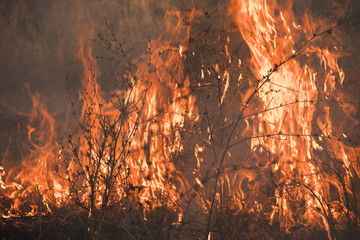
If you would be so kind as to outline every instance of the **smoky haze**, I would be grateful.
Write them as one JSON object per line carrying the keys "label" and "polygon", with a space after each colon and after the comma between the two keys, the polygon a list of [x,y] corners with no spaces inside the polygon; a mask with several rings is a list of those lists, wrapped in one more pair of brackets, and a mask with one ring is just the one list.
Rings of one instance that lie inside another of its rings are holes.
{"label": "smoky haze", "polygon": [[0,60],[2,108],[11,106],[23,108],[23,104],[29,104],[28,97],[24,95],[23,86],[25,82],[30,83],[32,89],[39,90],[43,96],[49,100],[48,104],[64,104],[57,99],[63,97],[66,85],[66,75],[69,74],[70,80],[80,79],[82,66],[76,55],[78,51],[78,44],[80,36],[86,40],[94,38],[98,31],[105,28],[104,17],[113,25],[120,38],[131,47],[137,49],[137,53],[144,51],[148,38],[156,38],[163,27],[161,23],[166,9],[177,9],[182,6],[166,1],[150,1],[146,0],[124,1],[106,1],[66,0],[62,1],[24,0],[19,1],[3,0],[0,4],[0,27],[1,31],[0,46],[1,59]]}
{"label": "smoky haze", "polygon": [[[106,30],[105,19],[111,24],[121,41],[126,42],[126,47],[136,49],[133,55],[138,56],[145,52],[148,40],[157,38],[160,34],[164,27],[163,20],[166,10],[178,10],[192,3],[174,0],[166,1],[132,0],[113,0],[109,1],[95,0],[64,0],[58,1],[52,0],[48,1],[40,0],[0,0],[0,84],[0,152],[3,152],[8,144],[9,138],[12,138],[11,151],[16,152],[16,147],[21,143],[22,135],[18,129],[18,122],[27,121],[16,115],[17,111],[31,111],[32,102],[24,87],[25,82],[29,84],[31,92],[39,91],[46,104],[50,113],[60,115],[68,111],[69,105],[69,98],[66,88],[72,86],[74,92],[79,88],[83,71],[83,66],[77,55],[79,48],[79,39],[86,41],[96,38],[97,34]],[[100,79],[102,87],[106,89],[109,84]]]}
{"label": "smoky haze", "polygon": [[[106,31],[104,17],[113,26],[121,41],[125,42],[127,47],[137,49],[134,53],[136,57],[145,52],[148,39],[156,39],[162,32],[165,27],[163,21],[166,10],[178,10],[196,4],[198,9],[205,6],[209,9],[214,9],[220,2],[212,0],[185,1],[175,0],[112,0],[107,1],[99,0],[0,0],[0,7],[0,116],[0,152],[3,152],[8,144],[9,138],[12,138],[12,151],[17,152],[16,146],[21,144],[22,134],[18,130],[18,122],[27,121],[16,115],[16,111],[29,111],[32,106],[30,98],[24,89],[24,84],[29,83],[32,92],[38,91],[46,103],[50,113],[60,115],[68,111],[69,105],[69,100],[66,88],[73,85],[74,92],[79,88],[83,71],[82,63],[77,57],[79,39],[90,40],[96,38],[97,33]],[[346,64],[355,66],[350,68],[355,70],[358,63],[358,47],[359,5],[358,1],[354,0],[349,3],[355,11],[355,21],[348,30],[351,31],[349,52],[355,57],[344,62]],[[311,9],[316,9],[311,13],[328,16],[335,13],[336,9],[325,1],[308,1]],[[104,77],[100,79],[101,86],[106,89],[113,85]],[[301,9],[306,1],[294,0],[294,6]],[[323,11],[325,5],[330,12]],[[102,70],[102,77],[106,75],[106,71]],[[355,84],[355,89],[359,89],[359,84]]]}

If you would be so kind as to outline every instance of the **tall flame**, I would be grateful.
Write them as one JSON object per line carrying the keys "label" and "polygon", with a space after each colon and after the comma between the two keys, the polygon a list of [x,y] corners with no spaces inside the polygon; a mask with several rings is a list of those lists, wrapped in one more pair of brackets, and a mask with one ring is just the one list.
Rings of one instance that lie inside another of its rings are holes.
{"label": "tall flame", "polygon": [[[330,100],[341,101],[342,95],[336,90],[336,86],[342,84],[344,80],[344,73],[337,63],[337,59],[344,55],[334,46],[323,47],[317,42],[312,42],[308,45],[301,45],[308,39],[313,39],[322,31],[319,25],[309,22],[308,18],[303,19],[303,27],[296,23],[296,19],[292,12],[292,6],[282,6],[273,1],[260,0],[248,1],[239,1],[233,0],[232,7],[238,27],[252,54],[252,69],[261,81],[267,80],[264,76],[271,75],[269,79],[259,90],[257,94],[263,103],[261,109],[251,109],[259,112],[256,117],[250,117],[256,121],[253,127],[252,134],[259,137],[251,139],[251,148],[255,151],[268,151],[272,157],[267,164],[275,175],[276,190],[275,195],[276,199],[271,216],[271,222],[277,216],[280,226],[287,231],[298,224],[320,224],[322,220],[332,239],[334,233],[333,218],[339,217],[334,211],[335,199],[331,198],[330,186],[336,186],[337,191],[342,192],[339,180],[333,173],[325,173],[321,165],[332,160],[322,159],[315,153],[319,150],[334,153],[333,157],[344,163],[343,168],[351,174],[349,169],[354,167],[354,174],[359,172],[348,157],[355,156],[355,149],[351,150],[342,142],[343,136],[334,133],[330,116],[330,112],[332,108]],[[305,202],[305,211],[299,210],[300,202]],[[318,107],[325,107],[325,113],[320,113]],[[313,61],[313,54],[319,58],[318,62]],[[306,38],[300,43],[300,37]],[[332,30],[327,31],[331,34]]]}
{"label": "tall flame", "polygon": [[[29,93],[33,103],[33,111],[25,114],[29,119],[26,150],[20,168],[13,168],[5,175],[4,166],[0,168],[0,197],[7,200],[6,204],[1,203],[0,213],[3,218],[42,215],[71,202],[89,210],[89,219],[96,211],[105,214],[109,205],[123,206],[134,203],[143,211],[145,219],[148,211],[158,207],[167,207],[177,213],[180,221],[184,214],[180,206],[181,194],[188,190],[187,180],[177,168],[180,157],[189,143],[184,143],[184,131],[189,130],[188,125],[198,122],[206,126],[207,139],[192,146],[197,161],[195,170],[191,169],[198,194],[195,202],[205,214],[209,214],[207,238],[211,239],[216,234],[211,231],[212,209],[217,201],[222,203],[225,191],[232,197],[231,206],[237,208],[236,214],[243,210],[249,213],[262,212],[270,224],[278,224],[283,232],[289,233],[299,226],[313,226],[327,229],[330,240],[336,238],[336,231],[346,222],[359,228],[357,212],[359,175],[358,148],[352,146],[339,118],[334,117],[340,114],[349,122],[356,122],[352,117],[356,109],[344,101],[345,95],[338,89],[344,82],[345,74],[337,62],[339,58],[345,55],[331,40],[326,39],[325,34],[334,34],[335,26],[323,20],[312,22],[307,14],[298,25],[298,17],[293,14],[291,4],[281,5],[275,0],[232,0],[230,10],[233,14],[237,26],[251,53],[250,70],[256,78],[249,80],[249,90],[239,89],[247,75],[240,74],[230,67],[221,72],[222,65],[236,65],[230,52],[230,36],[226,38],[223,48],[223,56],[226,62],[213,64],[212,60],[201,61],[200,72],[192,75],[186,72],[185,64],[196,51],[189,53],[193,40],[207,34],[210,28],[193,38],[190,31],[195,18],[200,13],[190,8],[183,12],[169,11],[166,15],[168,20],[164,35],[157,40],[149,42],[147,53],[135,62],[111,32],[110,39],[100,38],[114,58],[120,58],[126,69],[121,75],[114,74],[119,87],[108,93],[102,90],[100,73],[89,42],[80,39],[78,57],[84,66],[82,82],[83,88],[79,94],[80,110],[76,108],[78,102],[72,102],[75,125],[69,125],[64,142],[57,141],[59,124],[41,101],[38,93]],[[216,80],[218,95],[217,104],[222,118],[211,125],[207,108],[204,115],[207,122],[202,122],[198,112],[199,100],[192,86],[211,87]],[[230,174],[223,170],[224,159],[235,159],[229,149],[237,145],[230,142],[235,139],[250,140],[250,157]],[[207,182],[212,176],[202,181],[200,171],[205,165],[207,173],[213,170],[214,162],[220,166],[215,171],[215,187]],[[261,184],[271,185],[265,194],[257,182],[262,174],[269,176],[270,181]],[[206,146],[212,146],[214,160],[206,154]],[[215,39],[211,39],[210,51],[216,55]],[[240,120],[244,121],[245,129],[235,130],[239,125]],[[210,201],[205,197],[209,188],[213,195]],[[243,103],[234,110],[230,109],[236,101]],[[240,118],[234,121],[232,113],[240,113]],[[224,152],[219,162],[217,153],[219,149]],[[239,58],[237,70],[244,64]],[[229,126],[234,126],[233,132],[228,133]],[[238,76],[236,85],[233,80],[234,75]],[[206,20],[211,14],[204,12]],[[213,125],[220,128],[214,132]],[[329,26],[327,31],[320,26]],[[212,65],[206,70],[205,64]]]}
{"label": "tall flame", "polygon": [[12,168],[6,176],[2,189],[11,201],[9,206],[4,209],[2,213],[3,217],[7,217],[25,215],[33,215],[40,211],[44,214],[51,211],[51,206],[61,206],[63,200],[62,196],[66,193],[66,187],[59,176],[59,167],[57,159],[59,155],[58,148],[56,141],[56,127],[54,117],[47,111],[46,107],[42,102],[39,93],[32,94],[29,89],[29,85],[26,86],[33,103],[33,109],[31,113],[21,112],[17,114],[28,116],[29,122],[26,126],[28,140],[24,145],[25,155],[22,160],[21,165],[17,168]]}
{"label": "tall flame", "polygon": [[[138,64],[134,70],[131,60],[127,59],[129,67],[123,76],[119,76],[121,88],[113,91],[106,99],[97,82],[98,71],[96,67],[96,61],[92,56],[90,46],[80,41],[79,58],[83,61],[85,75],[83,81],[85,91],[80,94],[84,105],[79,121],[81,126],[85,128],[80,135],[80,147],[74,145],[70,147],[72,152],[80,150],[84,159],[77,159],[68,163],[69,176],[74,176],[80,170],[86,174],[79,183],[83,185],[80,199],[86,201],[86,197],[96,191],[96,205],[99,209],[105,202],[104,196],[110,191],[114,193],[111,197],[113,201],[117,202],[130,197],[130,191],[135,191],[137,200],[146,209],[164,205],[173,207],[178,198],[177,184],[182,181],[174,165],[174,161],[183,148],[181,133],[187,120],[196,121],[195,97],[189,95],[189,84],[188,79],[184,77],[182,66],[184,48],[189,34],[189,26],[184,27],[181,23],[181,15],[177,12],[169,12],[167,16],[175,19],[175,26],[169,26],[170,35],[149,43],[149,52]],[[91,184],[85,180],[95,178],[95,173],[100,175],[99,180],[114,177],[111,191],[107,182],[100,181],[96,189],[91,189]],[[180,41],[180,45],[175,47],[170,45],[175,40]],[[97,167],[87,167],[97,165],[101,171],[97,173]],[[80,179],[72,178],[73,184]],[[75,152],[75,159],[81,155]],[[193,14],[190,10],[189,15],[191,20]],[[109,162],[113,162],[114,166],[109,166]],[[74,139],[75,135],[70,140]]]}

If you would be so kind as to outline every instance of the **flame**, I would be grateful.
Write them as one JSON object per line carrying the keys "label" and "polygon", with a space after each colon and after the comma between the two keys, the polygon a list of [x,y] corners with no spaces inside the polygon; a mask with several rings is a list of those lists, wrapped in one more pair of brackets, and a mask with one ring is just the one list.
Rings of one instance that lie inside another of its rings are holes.
{"label": "flame", "polygon": [[[148,212],[158,207],[167,207],[178,213],[177,226],[186,216],[181,207],[181,194],[190,191],[187,181],[176,165],[186,146],[183,137],[188,125],[201,121],[198,111],[197,97],[191,86],[208,87],[212,85],[208,78],[216,79],[218,87],[218,107],[221,111],[219,142],[214,144],[214,129],[208,118],[206,125],[206,140],[192,144],[196,165],[191,171],[196,197],[195,202],[205,214],[209,214],[207,238],[215,237],[215,229],[210,229],[213,205],[222,205],[225,191],[231,196],[230,206],[236,214],[245,211],[250,214],[262,213],[271,224],[278,224],[284,232],[289,233],[299,225],[325,228],[330,239],[334,239],[338,228],[347,220],[356,222],[356,202],[359,197],[354,188],[359,177],[358,148],[351,146],[341,120],[333,116],[341,113],[348,123],[357,121],[352,117],[357,109],[344,101],[345,95],[339,90],[345,79],[345,73],[338,64],[338,59],[346,55],[329,40],[317,36],[323,35],[321,26],[329,26],[327,33],[335,35],[331,24],[323,20],[310,21],[309,16],[304,16],[298,24],[290,3],[281,5],[274,0],[232,0],[230,11],[234,16],[237,26],[251,53],[250,68],[256,79],[243,72],[232,72],[234,68],[223,69],[222,63],[211,63],[209,68],[202,61],[197,82],[191,83],[184,65],[190,56],[197,56],[196,50],[191,52],[191,25],[200,12],[190,8],[184,12],[168,11],[166,15],[166,31],[159,39],[149,42],[147,53],[135,62],[112,37],[106,44],[109,50],[125,60],[128,68],[122,76],[114,76],[119,82],[120,87],[109,92],[102,91],[100,74],[91,44],[80,37],[78,57],[83,65],[82,89],[79,93],[78,101],[73,102],[74,124],[69,127],[65,143],[59,142],[58,129],[61,124],[55,121],[55,114],[50,114],[38,93],[34,94],[28,91],[33,103],[33,111],[29,113],[19,113],[28,117],[26,150],[20,168],[12,168],[5,174],[6,167],[0,166],[1,197],[5,196],[11,203],[1,209],[2,218],[42,215],[66,204],[75,203],[89,210],[89,219],[97,210],[102,211],[111,205],[137,204],[138,209],[143,210],[145,220]],[[236,159],[236,153],[228,151],[230,147],[224,148],[227,136],[232,141],[233,133],[227,134],[228,126],[243,120],[244,129],[234,132],[235,141],[250,140],[250,153],[244,164],[230,172],[221,168],[224,159]],[[217,161],[216,150],[224,150],[219,169],[215,170],[215,175],[222,174],[215,186],[212,199],[207,198],[207,191],[212,187],[201,173],[212,163],[206,146],[211,146]],[[233,64],[239,69],[248,61],[234,58],[230,53],[230,37],[227,36],[223,47],[224,65]],[[233,121],[231,114],[240,112],[241,119]],[[245,81],[249,81],[249,91],[241,90]],[[270,186],[267,193],[262,192],[262,184]],[[263,184],[263,174],[271,177]],[[222,192],[216,190],[218,182]],[[232,94],[237,86],[236,97]],[[239,103],[234,111],[230,108]],[[81,111],[76,106],[80,101]],[[205,118],[210,117],[206,109]]]}
{"label": "flame", "polygon": [[56,142],[56,125],[54,117],[47,111],[46,107],[42,102],[39,93],[33,94],[30,92],[28,84],[26,87],[33,103],[33,108],[32,112],[20,112],[17,114],[27,116],[29,121],[26,127],[28,139],[24,147],[26,154],[23,158],[21,164],[18,168],[12,168],[6,176],[5,182],[2,182],[2,188],[4,192],[12,202],[10,207],[3,210],[2,216],[7,218],[23,215],[34,216],[39,210],[43,214],[51,212],[51,206],[61,206],[64,200],[62,196],[67,192],[66,185],[60,177],[60,169],[58,163],[58,146]]}
{"label": "flame", "polygon": [[[330,114],[332,106],[326,102],[330,96],[335,97],[336,101],[342,101],[342,94],[335,88],[343,83],[345,75],[337,63],[338,58],[346,55],[335,48],[330,49],[316,42],[306,45],[302,51],[298,51],[300,36],[311,39],[321,32],[321,26],[330,26],[319,20],[319,24],[310,23],[308,18],[303,18],[302,25],[296,24],[295,17],[292,13],[291,6],[278,5],[275,1],[258,0],[252,1],[234,1],[232,3],[232,11],[239,29],[251,52],[252,71],[256,73],[260,81],[265,81],[268,74],[270,74],[269,81],[265,82],[257,93],[258,98],[263,102],[263,107],[256,116],[249,117],[258,123],[253,125],[252,136],[260,136],[251,140],[251,148],[260,155],[264,148],[274,160],[269,159],[267,165],[273,173],[277,175],[275,196],[276,200],[270,217],[271,221],[278,221],[283,229],[288,232],[300,222],[305,225],[314,224],[321,224],[329,231],[329,239],[334,237],[332,218],[338,218],[338,213],[333,213],[332,206],[336,202],[331,197],[330,186],[335,186],[338,191],[342,192],[338,178],[334,175],[321,168],[321,164],[331,160],[318,158],[316,150],[328,151],[334,153],[334,158],[339,159],[350,176],[350,169],[355,168],[354,174],[358,174],[358,169],[350,162],[348,153],[354,158],[356,149],[350,150],[341,140],[341,136],[334,133]],[[305,212],[295,211],[298,202],[306,202]],[[325,107],[325,114],[319,113],[319,106]],[[319,58],[317,63],[312,58],[315,54]],[[318,124],[318,128],[314,126],[314,119]],[[351,105],[344,107],[352,109]]]}
{"label": "flame", "polygon": [[[84,66],[83,89],[79,94],[79,98],[83,105],[80,115],[76,113],[76,102],[72,103],[77,124],[67,133],[67,146],[58,146],[55,119],[41,102],[39,94],[30,94],[33,101],[33,112],[27,115],[31,122],[37,120],[40,124],[27,126],[29,142],[32,146],[28,154],[22,161],[21,170],[14,176],[11,172],[1,184],[4,194],[14,201],[10,209],[2,213],[3,217],[18,216],[19,211],[33,216],[39,212],[40,205],[32,202],[30,210],[20,209],[29,196],[36,193],[45,207],[44,212],[50,212],[53,205],[58,207],[69,197],[79,204],[90,209],[89,217],[94,207],[99,209],[104,205],[115,204],[135,196],[145,211],[160,206],[174,207],[179,198],[177,187],[182,180],[174,165],[175,159],[183,149],[181,135],[186,121],[196,121],[197,115],[194,96],[190,95],[188,78],[184,76],[182,64],[188,42],[190,25],[183,26],[180,12],[168,12],[166,17],[171,19],[167,30],[170,35],[151,42],[148,47],[149,53],[144,56],[145,60],[140,62],[134,72],[129,71],[123,76],[127,81],[127,87],[116,89],[109,94],[103,92],[98,81],[100,74],[89,43],[80,39],[78,57]],[[191,22],[194,15],[194,10],[189,10],[188,15]],[[174,41],[181,41],[180,45],[176,47],[170,44]],[[179,220],[183,217],[180,211]]]}
{"label": "flame", "polygon": [[[135,191],[137,200],[145,210],[164,205],[174,207],[179,197],[176,185],[176,181],[182,181],[179,177],[174,165],[174,160],[183,149],[183,143],[181,137],[181,132],[187,120],[195,121],[197,114],[195,106],[195,98],[189,94],[189,80],[184,77],[181,63],[185,57],[184,53],[189,31],[189,26],[184,27],[181,23],[181,15],[177,12],[168,12],[168,16],[176,19],[175,29],[179,29],[181,34],[185,33],[180,40],[185,42],[176,47],[172,46],[171,42],[179,39],[178,32],[173,32],[174,26],[169,26],[172,35],[151,42],[148,47],[150,62],[140,61],[135,72],[129,72],[125,74],[127,88],[114,90],[106,101],[97,80],[98,72],[95,60],[92,56],[90,47],[80,41],[79,57],[82,61],[85,75],[83,79],[84,93],[79,93],[84,105],[79,121],[86,126],[85,132],[80,136],[81,142],[79,152],[88,153],[84,159],[71,161],[67,164],[70,177],[80,170],[86,173],[80,183],[82,191],[77,198],[87,202],[86,196],[95,194],[97,208],[101,208],[104,203],[103,197],[109,189],[109,185],[100,181],[95,190],[91,188],[91,183],[85,180],[94,178],[94,169],[88,170],[87,166],[97,166],[104,171],[99,173],[105,180],[112,175],[117,177],[112,179],[114,187],[112,201],[118,202],[125,198],[132,197],[129,191]],[[104,125],[112,126],[114,135],[104,136]],[[99,152],[98,146],[101,141],[111,147],[105,151]],[[109,167],[107,161],[114,161],[114,166]],[[191,20],[193,14],[192,10],[189,14]],[[75,150],[78,146],[73,146],[71,150]],[[73,183],[79,179],[72,178]],[[109,123],[105,123],[103,119],[107,119]],[[115,148],[115,153],[110,152]]]}

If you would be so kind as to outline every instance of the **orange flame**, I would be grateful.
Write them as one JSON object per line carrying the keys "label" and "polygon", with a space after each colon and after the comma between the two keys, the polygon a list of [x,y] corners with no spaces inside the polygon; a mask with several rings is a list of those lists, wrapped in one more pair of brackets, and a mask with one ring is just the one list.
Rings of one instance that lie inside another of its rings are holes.
{"label": "orange flame", "polygon": [[[78,57],[84,66],[83,89],[78,95],[82,105],[81,112],[78,116],[74,105],[75,124],[68,133],[66,147],[58,143],[57,126],[54,116],[47,111],[38,94],[30,94],[33,102],[33,112],[24,114],[30,119],[27,128],[29,146],[19,169],[12,168],[7,175],[0,166],[0,180],[1,194],[12,201],[1,213],[3,218],[49,213],[52,208],[64,205],[68,199],[89,209],[89,217],[95,208],[100,211],[108,205],[134,201],[140,204],[146,218],[147,211],[157,207],[166,206],[177,212],[180,222],[184,215],[179,206],[180,196],[188,184],[176,167],[176,161],[184,150],[182,134],[186,129],[186,124],[200,121],[195,97],[191,91],[190,80],[184,69],[184,63],[189,55],[190,34],[191,24],[198,12],[191,9],[186,12],[187,20],[183,21],[182,13],[173,11],[167,12],[167,28],[163,36],[148,44],[148,53],[135,63],[131,59],[127,59],[130,69],[117,79],[122,82],[122,87],[107,94],[101,90],[100,76],[90,43],[80,40]],[[284,232],[291,232],[292,227],[313,225],[326,228],[331,239],[335,238],[335,222],[356,218],[354,210],[347,202],[360,198],[354,189],[354,179],[359,177],[358,152],[357,147],[349,147],[347,135],[334,116],[338,112],[342,113],[348,122],[353,122],[354,107],[343,102],[344,96],[338,88],[344,81],[346,75],[336,61],[344,55],[336,46],[326,46],[316,38],[321,31],[320,25],[330,25],[323,20],[316,24],[305,16],[299,25],[290,5],[280,5],[274,0],[233,0],[230,11],[234,14],[237,26],[251,53],[251,70],[258,79],[250,81],[250,90],[245,93],[239,90],[240,99],[245,128],[234,139],[251,139],[249,166],[258,166],[259,172],[247,167],[236,171],[234,175],[226,174],[219,181],[229,193],[233,193],[233,205],[237,207],[236,213],[247,210],[251,213],[263,211],[271,224],[278,223]],[[215,77],[219,82],[219,106],[227,104],[231,91],[233,73],[227,70],[221,73],[219,64],[213,64]],[[201,179],[200,169],[207,162],[204,144],[196,143],[194,149],[196,163],[194,182],[199,188],[198,192],[205,191],[207,182]],[[244,199],[246,194],[253,196],[258,194],[255,182],[263,172],[271,175],[272,187],[270,197],[264,201],[255,197]],[[200,194],[196,202],[207,214],[214,204]],[[201,65],[198,86],[211,73]],[[224,52],[228,64],[232,63],[228,45],[231,39],[227,37]],[[237,87],[240,88],[246,75],[237,72]],[[208,138],[205,142],[212,144],[212,131],[210,123],[206,129]],[[218,193],[215,186],[213,202],[222,202],[222,194]],[[222,160],[234,158],[227,148]],[[224,125],[232,125],[231,117],[224,117]],[[208,231],[208,240],[216,232]],[[219,144],[223,148],[225,133]],[[298,39],[309,39],[306,44]],[[238,67],[243,64],[239,58]]]}
{"label": "orange flame", "polygon": [[27,215],[31,216],[40,211],[44,214],[51,211],[50,206],[61,206],[64,200],[63,196],[67,192],[66,185],[60,177],[58,158],[59,148],[56,142],[56,133],[55,120],[51,114],[47,111],[46,107],[41,101],[39,93],[33,94],[29,91],[29,85],[26,86],[33,103],[33,108],[32,112],[28,113],[23,112],[18,114],[28,116],[29,122],[26,126],[28,138],[28,144],[24,145],[26,153],[19,168],[11,168],[5,180],[10,184],[2,183],[2,187],[9,199],[13,200],[12,206],[2,213],[3,217],[11,217],[23,215]]}
{"label": "orange flame", "polygon": [[[274,1],[259,0],[251,1],[237,1],[233,0],[232,7],[238,27],[252,54],[252,66],[259,79],[268,75],[270,71],[274,70],[270,78],[258,92],[258,98],[262,101],[264,106],[257,116],[250,117],[258,123],[254,125],[252,135],[260,137],[252,138],[251,147],[255,152],[267,151],[276,158],[267,164],[277,176],[276,183],[277,187],[275,193],[276,199],[271,216],[271,222],[277,216],[281,226],[287,231],[300,222],[304,224],[321,224],[321,218],[329,234],[329,238],[333,238],[334,230],[331,225],[332,217],[337,218],[332,209],[332,201],[329,190],[330,185],[336,186],[341,191],[337,178],[333,176],[329,180],[330,174],[318,174],[324,171],[321,167],[315,151],[322,150],[334,153],[334,157],[343,161],[346,170],[352,168],[348,155],[355,156],[356,149],[351,150],[340,140],[342,136],[334,135],[330,115],[331,105],[325,106],[325,114],[319,114],[317,107],[327,105],[321,101],[330,99],[329,95],[336,96],[336,101],[341,101],[342,96],[336,89],[336,85],[342,84],[344,80],[344,73],[337,63],[337,59],[345,54],[337,50],[336,46],[331,50],[317,46],[315,41],[300,52],[296,47],[300,36],[310,39],[320,32],[320,25],[314,25],[305,18],[302,26],[295,23],[295,18],[291,10],[291,6],[280,6]],[[295,211],[293,202],[299,203],[304,200],[306,204],[306,211],[302,213]],[[310,56],[315,53],[323,67],[322,71],[319,64],[312,61]],[[314,119],[317,119],[318,127],[314,127]],[[302,62],[297,59],[305,55]],[[325,144],[328,149],[322,149]],[[320,161],[329,161],[327,158]],[[310,61],[311,65],[306,63]]]}
{"label": "orange flame", "polygon": [[[175,25],[169,24],[168,29],[170,35],[149,43],[149,62],[143,61],[138,65],[135,73],[127,74],[129,88],[115,90],[106,98],[97,81],[99,74],[90,46],[82,40],[79,42],[80,48],[78,55],[84,66],[84,76],[82,81],[84,90],[80,92],[80,98],[83,103],[81,114],[77,117],[78,129],[68,134],[69,148],[62,148],[56,143],[55,120],[40,101],[39,94],[31,95],[35,109],[28,116],[31,121],[39,121],[38,126],[27,125],[28,136],[32,146],[27,157],[23,159],[20,172],[12,179],[12,172],[1,184],[6,196],[14,200],[10,210],[3,213],[3,217],[17,216],[19,212],[25,212],[30,215],[38,214],[37,203],[32,203],[30,211],[20,209],[23,200],[32,194],[38,193],[47,211],[51,211],[50,203],[59,207],[69,195],[84,206],[88,206],[90,196],[94,197],[95,208],[100,208],[107,201],[112,204],[120,201],[129,195],[131,191],[136,191],[138,200],[145,210],[157,206],[173,206],[178,199],[177,182],[181,181],[173,161],[183,149],[181,134],[186,120],[196,121],[195,97],[189,94],[189,81],[184,76],[182,65],[189,35],[190,25],[183,26],[181,14],[177,12],[168,12],[167,17],[174,19]],[[109,186],[113,186],[113,194],[105,199]],[[191,22],[195,11],[191,10],[188,15]],[[179,46],[171,46],[174,40],[180,42]],[[104,179],[109,179],[113,182],[109,185]],[[13,179],[21,181],[9,184]],[[78,189],[74,193],[69,190],[74,188]],[[109,135],[108,132],[119,135]],[[116,176],[110,179],[109,175]],[[113,165],[108,163],[113,160]]]}

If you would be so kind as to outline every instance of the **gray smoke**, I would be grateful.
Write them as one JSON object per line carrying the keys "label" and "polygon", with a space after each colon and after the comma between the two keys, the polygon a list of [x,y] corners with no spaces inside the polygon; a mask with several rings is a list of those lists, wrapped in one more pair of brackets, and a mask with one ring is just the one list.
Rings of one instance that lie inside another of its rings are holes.
{"label": "gray smoke", "polygon": [[[85,38],[89,40],[95,38],[96,34],[105,30],[104,17],[112,25],[120,38],[130,48],[136,48],[134,54],[138,56],[145,52],[147,44],[149,38],[155,39],[161,34],[164,27],[163,18],[167,10],[178,10],[190,6],[205,7],[212,10],[221,2],[226,5],[227,0],[222,1],[208,0],[189,1],[173,0],[63,0],[0,0],[0,153],[4,150],[7,144],[9,137],[13,137],[13,143],[20,140],[18,132],[18,122],[22,120],[14,113],[19,110],[29,111],[32,105],[29,97],[23,87],[25,83],[29,83],[32,91],[39,91],[41,95],[46,101],[50,113],[64,114],[68,110],[69,102],[66,87],[71,86],[80,87],[83,66],[77,57],[79,36],[91,28],[90,34]],[[357,69],[359,62],[359,5],[357,0],[349,1],[345,4],[340,1],[331,5],[325,0],[317,1],[305,1],[297,0],[294,4],[294,8],[301,9],[306,2],[313,15],[334,18],[342,3],[345,8],[351,9],[351,20],[346,30],[349,34],[343,37],[348,39],[347,51],[354,57],[344,60],[344,65],[349,65],[350,71],[349,78],[356,73],[353,69]],[[353,79],[349,81],[360,93],[360,87]],[[105,80],[101,83],[104,89],[110,83]]]}

